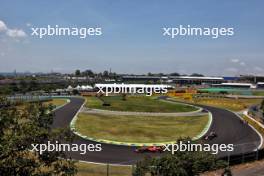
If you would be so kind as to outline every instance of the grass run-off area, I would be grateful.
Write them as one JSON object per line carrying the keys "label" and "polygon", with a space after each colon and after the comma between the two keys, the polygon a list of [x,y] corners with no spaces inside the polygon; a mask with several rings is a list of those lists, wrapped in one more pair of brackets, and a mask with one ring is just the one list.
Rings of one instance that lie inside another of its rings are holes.
{"label": "grass run-off area", "polygon": [[[51,104],[53,107],[54,108],[61,106],[67,103],[67,99],[57,98],[47,101],[43,101],[43,104],[47,106],[49,106]],[[21,110],[25,108],[27,103],[26,102],[22,104],[17,106],[17,108]]]}
{"label": "grass run-off area", "polygon": [[[78,171],[77,176],[106,176],[107,174],[107,165],[103,165],[88,163],[87,163],[80,162],[76,164]],[[132,166],[117,166],[109,165],[109,176],[131,176],[132,174]]]}
{"label": "grass run-off area", "polygon": [[263,100],[261,99],[241,99],[223,98],[212,98],[214,99],[206,98],[200,98],[202,99],[197,99],[195,102],[199,104],[211,105],[212,106],[228,109],[232,111],[240,111],[245,109],[249,107],[250,106],[258,104]]}
{"label": "grass run-off area", "polygon": [[[246,109],[251,106],[254,105],[260,104],[262,100],[263,99],[251,99],[241,98],[237,99],[233,98],[196,98],[190,103],[200,104],[205,105],[212,106],[220,108],[228,109],[232,111],[240,111]],[[184,100],[177,98],[173,98],[178,101],[182,101]],[[189,101],[185,101],[183,102],[187,102]]]}
{"label": "grass run-off area", "polygon": [[100,139],[110,140],[115,141],[121,142],[140,143],[149,143],[162,142],[175,141],[181,137],[193,137],[197,135],[202,132],[206,125],[208,121],[208,115],[203,116],[181,117],[165,116],[161,117],[157,116],[149,116],[113,115],[97,114],[79,113],[76,123],[76,128],[78,132],[89,137]]}
{"label": "grass run-off area", "polygon": [[51,104],[57,107],[61,106],[67,103],[67,99],[61,99],[63,98],[59,99],[61,98],[56,98],[54,99],[53,99],[50,101],[45,102],[44,104],[48,105]]}
{"label": "grass run-off area", "polygon": [[[183,104],[177,103],[173,103],[167,102],[152,98],[153,97],[139,96],[130,96],[126,97],[126,100],[122,100],[121,96],[107,96],[101,97],[102,100],[96,97],[87,97],[86,100],[87,100],[86,107],[98,109],[112,110],[115,111],[127,111],[148,112],[188,112],[198,110],[195,107]],[[110,106],[103,106],[103,101],[110,104]]]}
{"label": "grass run-off area", "polygon": [[264,96],[264,91],[254,91],[251,93],[255,96]]}

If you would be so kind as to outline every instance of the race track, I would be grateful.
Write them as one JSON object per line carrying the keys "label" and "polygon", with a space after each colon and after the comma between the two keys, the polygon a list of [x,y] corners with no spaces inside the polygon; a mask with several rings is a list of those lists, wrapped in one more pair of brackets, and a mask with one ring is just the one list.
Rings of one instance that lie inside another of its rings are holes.
{"label": "race track", "polygon": [[[211,112],[213,116],[213,121],[211,126],[208,132],[208,135],[212,131],[216,132],[218,136],[209,142],[211,144],[233,144],[236,146],[234,152],[230,153],[220,153],[219,156],[223,156],[231,154],[238,154],[244,152],[250,152],[254,150],[259,146],[261,142],[260,137],[251,127],[245,124],[241,123],[241,120],[233,113],[226,110],[221,109],[207,106],[200,106],[203,108]],[[67,155],[72,158],[78,160],[101,163],[121,164],[125,165],[129,164],[133,164],[137,161],[143,158],[145,154],[139,154],[134,152],[135,147],[113,145],[109,144],[102,144],[102,151],[98,152],[88,152],[83,155],[78,152],[68,152]],[[55,111],[55,115],[53,123],[52,128],[65,127],[69,127],[71,121],[80,108],[84,102],[84,99],[81,98],[71,97],[69,103]],[[78,144],[96,144],[96,142],[90,141],[82,138],[77,135],[73,143]]]}

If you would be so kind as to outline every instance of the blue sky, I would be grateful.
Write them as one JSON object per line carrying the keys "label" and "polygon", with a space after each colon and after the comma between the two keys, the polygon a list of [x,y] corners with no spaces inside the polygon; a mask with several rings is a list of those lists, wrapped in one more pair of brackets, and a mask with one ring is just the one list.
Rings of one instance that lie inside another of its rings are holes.
{"label": "blue sky", "polygon": [[[184,74],[189,74],[195,72],[213,76],[226,75],[253,74],[264,75],[264,35],[263,31],[264,25],[264,0],[242,1],[236,0],[232,1],[228,0],[216,1],[209,0],[193,1],[183,1],[168,0],[163,1],[117,0],[113,1],[107,0],[96,0],[54,1],[50,0],[40,1],[31,0],[25,1],[1,0],[0,5],[0,19],[7,29],[1,31],[1,22],[0,26],[0,72],[13,71],[49,72],[52,70],[60,72],[72,72],[76,69],[102,71],[111,69],[116,72],[123,73],[133,73],[162,72],[166,73],[177,72]],[[31,27],[45,27],[49,25],[57,25],[65,27],[71,26],[84,27],[102,27],[103,35],[99,37],[88,37],[84,39],[79,39],[68,37],[52,37],[41,39],[31,36]],[[174,39],[170,39],[163,36],[162,27],[176,27],[187,24],[197,27],[233,27],[235,32],[234,36],[212,39],[208,37],[181,37]],[[13,31],[8,36],[6,31]]]}

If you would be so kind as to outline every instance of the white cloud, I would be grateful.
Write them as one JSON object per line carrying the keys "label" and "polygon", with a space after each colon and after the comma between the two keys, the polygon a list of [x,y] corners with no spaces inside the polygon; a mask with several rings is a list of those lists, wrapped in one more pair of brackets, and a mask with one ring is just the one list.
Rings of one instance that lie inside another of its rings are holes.
{"label": "white cloud", "polygon": [[27,36],[25,32],[23,30],[17,29],[8,29],[6,33],[7,35],[8,36],[14,38],[22,38]]}
{"label": "white cloud", "polygon": [[241,66],[245,66],[246,65],[245,62],[240,62],[240,63]]}
{"label": "white cloud", "polygon": [[263,68],[257,66],[255,67],[254,68],[255,71],[259,71],[259,72],[263,71]]}
{"label": "white cloud", "polygon": [[6,24],[2,21],[0,19],[0,32],[6,31],[7,29],[7,28]]}
{"label": "white cloud", "polygon": [[8,27],[4,22],[0,20],[0,33],[2,33],[7,36],[15,39],[23,38],[27,36],[25,32],[21,29],[13,29]]}
{"label": "white cloud", "polygon": [[237,64],[237,66],[246,66],[246,63],[245,62],[240,60],[241,59],[230,59],[230,63],[231,62],[235,64]]}
{"label": "white cloud", "polygon": [[237,59],[231,59],[230,61],[233,63],[237,63],[241,60]]}
{"label": "white cloud", "polygon": [[26,23],[27,28],[28,27],[31,27],[33,25],[30,23]]}

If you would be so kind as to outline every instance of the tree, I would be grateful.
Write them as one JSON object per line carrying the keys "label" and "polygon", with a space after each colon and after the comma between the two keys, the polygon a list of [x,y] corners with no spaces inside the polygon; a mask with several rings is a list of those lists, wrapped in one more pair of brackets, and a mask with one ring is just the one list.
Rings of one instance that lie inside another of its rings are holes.
{"label": "tree", "polygon": [[21,80],[19,84],[21,85],[19,86],[22,93],[26,93],[28,89],[28,85],[26,81],[24,80],[22,80],[22,82]]}
{"label": "tree", "polygon": [[39,89],[39,85],[36,81],[32,80],[29,82],[28,89],[28,91],[32,91],[37,90]]}
{"label": "tree", "polygon": [[0,76],[0,80],[5,79],[5,76],[1,75]]}
{"label": "tree", "polygon": [[225,168],[223,174],[222,172],[221,176],[232,176],[232,173],[229,167]]}
{"label": "tree", "polygon": [[74,89],[72,92],[73,95],[79,95],[80,94],[78,90]]}
{"label": "tree", "polygon": [[260,108],[261,109],[264,111],[264,98],[261,103]]}
{"label": "tree", "polygon": [[52,107],[43,105],[42,103],[37,103],[27,104],[25,108],[20,109],[5,99],[1,97],[0,102],[0,175],[3,176],[39,176],[63,175],[67,176],[76,174],[76,169],[73,160],[67,160],[65,153],[60,151],[47,152],[45,151],[42,155],[35,151],[30,151],[32,148],[32,144],[43,144],[48,141],[70,142],[73,139],[69,129],[59,129],[53,130],[50,128],[53,118],[53,113],[49,113]]}
{"label": "tree", "polygon": [[12,83],[11,82],[10,87],[12,91],[12,93],[20,91],[19,90],[19,89],[16,83],[14,83],[16,82]]}
{"label": "tree", "polygon": [[264,99],[263,99],[260,106],[260,110],[262,111],[262,115],[264,118]]}
{"label": "tree", "polygon": [[[152,175],[153,176],[160,176],[158,175],[167,176],[175,175],[180,176],[189,176],[198,175],[203,172],[223,167],[227,166],[226,165],[225,163],[216,159],[215,156],[207,152],[199,151],[178,151],[173,154],[175,155],[169,154],[161,156],[163,157],[149,159],[149,158],[145,159],[142,161],[137,163],[136,168],[134,171],[134,175],[140,176],[144,176],[148,173]],[[185,141],[186,142],[190,139],[179,139],[184,142]]]}
{"label": "tree", "polygon": [[172,73],[170,73],[170,76],[180,76],[180,74],[176,72]]}
{"label": "tree", "polygon": [[117,79],[118,77],[117,73],[113,72],[110,72],[109,75],[110,78],[113,79]]}
{"label": "tree", "polygon": [[148,156],[147,155],[144,159],[144,160],[138,162],[137,165],[136,169],[133,171],[132,175],[135,176],[143,176],[147,174],[149,170],[151,161],[152,159]]}
{"label": "tree", "polygon": [[109,77],[109,73],[106,69],[103,73],[103,77],[106,77],[104,78]]}
{"label": "tree", "polygon": [[11,86],[5,85],[4,85],[0,87],[0,96],[1,94],[4,95],[9,95],[13,93],[10,87]]}
{"label": "tree", "polygon": [[150,71],[147,75],[148,76],[153,76],[154,74],[153,75]]}
{"label": "tree", "polygon": [[204,77],[204,75],[198,73],[194,73],[189,76],[200,77]]}
{"label": "tree", "polygon": [[93,77],[94,77],[94,74],[92,70],[87,70],[82,73],[86,76]]}
{"label": "tree", "polygon": [[78,68],[75,72],[75,76],[81,76],[81,72]]}

